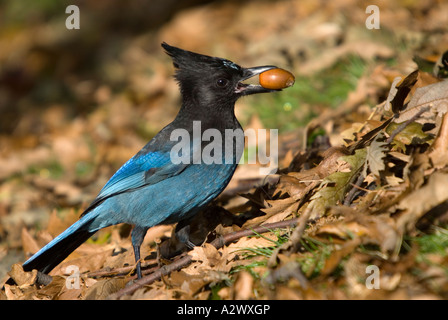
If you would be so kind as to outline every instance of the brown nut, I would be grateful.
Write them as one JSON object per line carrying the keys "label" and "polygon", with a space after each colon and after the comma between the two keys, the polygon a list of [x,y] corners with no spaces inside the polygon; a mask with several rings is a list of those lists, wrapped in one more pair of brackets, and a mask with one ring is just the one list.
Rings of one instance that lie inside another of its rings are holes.
{"label": "brown nut", "polygon": [[276,68],[264,72],[259,75],[259,82],[261,86],[267,89],[281,89],[289,87],[293,85],[295,81],[294,75],[288,71],[280,68]]}

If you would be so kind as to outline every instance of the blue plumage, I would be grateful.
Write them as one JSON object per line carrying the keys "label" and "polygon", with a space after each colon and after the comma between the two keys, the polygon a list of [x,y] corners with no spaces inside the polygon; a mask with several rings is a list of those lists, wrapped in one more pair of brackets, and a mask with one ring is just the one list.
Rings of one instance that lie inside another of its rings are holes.
{"label": "blue plumage", "polygon": [[[265,89],[260,86],[242,84],[241,81],[275,67],[271,66],[251,68],[243,68],[228,60],[198,54],[170,46],[164,43],[163,47],[172,58],[176,71],[176,78],[179,83],[182,97],[182,106],[174,121],[161,130],[154,138],[116,172],[101,190],[95,199],[82,215],[80,219],[24,263],[24,270],[36,269],[45,273],[49,272],[74,250],[99,229],[120,223],[133,224],[132,240],[137,264],[137,275],[141,278],[140,259],[140,247],[148,228],[157,225],[187,221],[222,192],[229,182],[238,164],[244,144],[244,136],[231,137],[232,141],[226,141],[224,133],[228,129],[240,131],[241,127],[234,115],[234,104],[239,97],[255,93],[278,91]],[[202,134],[209,129],[213,129],[215,134],[220,132],[224,138],[215,146],[222,149],[223,161],[212,162],[196,161],[202,157],[201,152],[213,148],[205,148],[210,141],[201,141]],[[180,130],[192,139],[186,157],[187,161],[179,162],[173,161],[171,151],[180,141],[171,137]],[[231,142],[233,146],[232,161],[224,160],[224,149]],[[184,239],[188,245],[192,245],[188,239]],[[199,122],[201,127],[194,127]]]}
{"label": "blue plumage", "polygon": [[102,189],[97,197],[106,197],[116,193],[140,187],[145,185],[145,176],[152,169],[154,170],[162,168],[167,165],[169,165],[170,159],[169,154],[158,152],[153,152],[133,157],[124,164],[111,178]]}

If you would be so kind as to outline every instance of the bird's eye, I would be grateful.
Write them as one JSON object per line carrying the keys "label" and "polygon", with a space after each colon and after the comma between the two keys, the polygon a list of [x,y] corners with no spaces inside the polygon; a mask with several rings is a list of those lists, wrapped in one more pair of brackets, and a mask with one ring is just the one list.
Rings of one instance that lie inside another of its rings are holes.
{"label": "bird's eye", "polygon": [[221,78],[223,79],[218,79],[216,83],[218,87],[219,87],[223,88],[227,86],[229,82],[227,79],[225,79]]}

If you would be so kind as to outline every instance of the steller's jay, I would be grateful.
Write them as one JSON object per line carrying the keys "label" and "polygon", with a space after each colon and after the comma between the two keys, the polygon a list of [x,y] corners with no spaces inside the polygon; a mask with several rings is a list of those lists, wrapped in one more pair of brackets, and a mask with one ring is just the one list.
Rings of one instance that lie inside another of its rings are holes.
{"label": "steller's jay", "polygon": [[[234,113],[234,105],[239,97],[252,94],[277,91],[281,89],[266,89],[259,85],[247,84],[240,82],[249,78],[276,67],[268,66],[244,68],[228,60],[199,54],[177,48],[164,43],[163,47],[172,59],[176,71],[175,77],[180,87],[182,102],[181,108],[175,119],[165,127],[147,144],[115,173],[102,189],[98,195],[77,221],[30,258],[22,265],[25,271],[37,270],[44,273],[49,272],[98,230],[115,224],[124,223],[134,225],[131,235],[137,268],[137,276],[141,279],[140,247],[148,229],[159,224],[170,224],[178,222],[185,225],[188,220],[220,194],[230,181],[240,159],[244,145],[244,135],[238,134],[242,129]],[[207,161],[199,158],[213,137],[214,146],[220,147],[209,151],[210,156],[221,161]],[[188,240],[188,226],[186,226],[180,240],[190,246],[194,245]],[[179,145],[186,132],[192,138],[190,142]],[[212,135],[207,139],[205,134],[209,128]],[[216,133],[220,134],[226,139],[217,139]]]}

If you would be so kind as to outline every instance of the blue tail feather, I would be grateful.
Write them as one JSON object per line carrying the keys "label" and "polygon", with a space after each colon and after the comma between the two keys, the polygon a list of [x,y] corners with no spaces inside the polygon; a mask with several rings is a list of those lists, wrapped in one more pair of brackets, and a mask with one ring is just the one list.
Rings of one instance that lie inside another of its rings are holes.
{"label": "blue tail feather", "polygon": [[96,215],[89,214],[84,216],[46,245],[23,264],[23,269],[26,271],[30,271],[34,269],[44,273],[48,273],[78,247],[95,233],[100,228],[96,228],[92,230],[91,225],[93,222]]}

